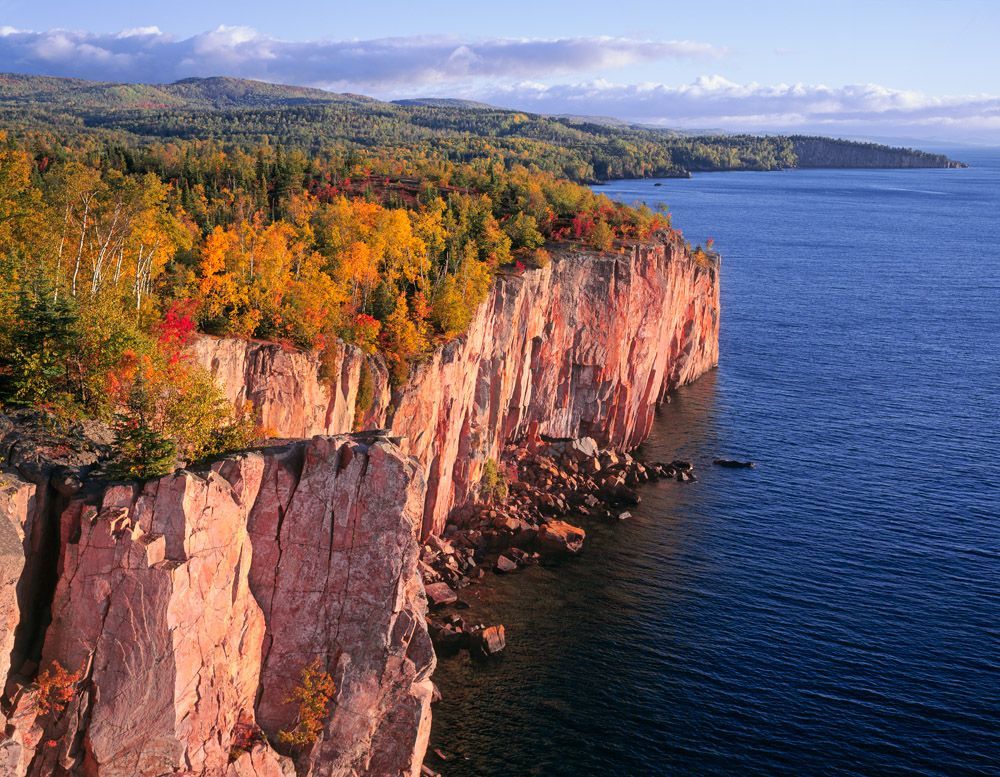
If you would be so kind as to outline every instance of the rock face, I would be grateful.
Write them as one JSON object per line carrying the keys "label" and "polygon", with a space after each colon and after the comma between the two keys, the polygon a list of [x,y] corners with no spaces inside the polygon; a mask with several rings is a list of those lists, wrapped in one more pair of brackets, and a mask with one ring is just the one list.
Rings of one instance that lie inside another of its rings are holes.
{"label": "rock face", "polygon": [[[593,437],[603,448],[634,449],[649,433],[657,404],[669,390],[692,380],[718,363],[719,267],[715,258],[693,256],[677,241],[633,245],[617,255],[561,250],[546,268],[500,277],[464,336],[444,346],[412,370],[409,380],[393,393],[391,408],[380,362],[367,360],[376,388],[374,405],[361,422],[381,427],[386,420],[393,434],[405,438],[406,449],[422,463],[428,485],[422,533],[441,532],[451,509],[474,496],[486,459],[497,459],[504,444],[536,433],[560,437]],[[250,400],[277,436],[346,432],[354,421],[347,409],[356,393],[351,383],[365,357],[354,349],[345,349],[338,392],[332,404],[316,377],[316,357],[283,353],[278,346],[205,339],[195,347],[199,361],[211,368],[233,398]],[[298,409],[277,409],[298,402]]]}
{"label": "rock face", "polygon": [[[191,345],[191,352],[196,361],[210,370],[229,400],[238,408],[249,402],[269,436],[284,438],[304,438],[316,435],[348,433],[357,428],[374,428],[383,426],[389,401],[388,374],[381,361],[348,344],[336,342],[323,356],[292,350],[271,342],[222,338],[199,335]],[[363,371],[372,382],[373,399],[369,408],[358,412],[357,401]]]}
{"label": "rock face", "polygon": [[10,658],[14,645],[14,634],[19,621],[19,611],[17,591],[24,565],[24,547],[25,525],[32,517],[35,486],[26,482],[14,473],[0,473],[0,678],[6,678],[10,665]]}
{"label": "rock face", "polygon": [[[173,774],[272,777],[298,775],[418,774],[429,731],[434,658],[424,618],[426,603],[418,570],[418,533],[425,487],[418,465],[384,439],[328,436],[226,459],[201,472],[184,471],[141,485],[118,485],[81,491],[58,513],[59,549],[55,589],[40,662],[43,670],[60,666],[72,673],[59,703],[37,684],[9,684],[4,703],[7,731],[0,742],[0,772],[11,776],[66,774],[107,777]],[[271,743],[294,725],[298,706],[287,701],[304,667],[315,661],[332,676],[337,688],[317,742],[289,759],[241,732],[263,731]],[[17,523],[27,510],[29,492],[10,488],[1,491],[0,506]],[[8,564],[4,541],[4,573],[18,566]]]}

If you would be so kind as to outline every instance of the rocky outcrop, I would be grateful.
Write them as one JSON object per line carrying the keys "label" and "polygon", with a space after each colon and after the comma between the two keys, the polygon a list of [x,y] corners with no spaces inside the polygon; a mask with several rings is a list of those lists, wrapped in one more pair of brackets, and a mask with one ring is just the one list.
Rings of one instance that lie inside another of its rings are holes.
{"label": "rocky outcrop", "polygon": [[33,514],[33,502],[35,495],[35,486],[24,481],[17,474],[0,472],[0,678],[6,678],[10,665],[10,658],[14,645],[14,634],[20,619],[17,590],[24,566],[24,549],[25,525]]}
{"label": "rocky outcrop", "polygon": [[[6,731],[0,742],[0,770],[6,775],[98,774],[102,777],[173,774],[274,777],[294,775],[417,774],[427,744],[434,658],[424,619],[426,604],[418,571],[416,530],[420,522],[425,489],[419,466],[382,437],[322,437],[228,458],[201,472],[183,470],[150,483],[83,488],[55,513],[59,548],[50,618],[40,657],[27,656],[12,672],[3,703]],[[331,675],[337,689],[317,741],[309,747],[282,756],[266,745],[259,729],[274,743],[296,723],[297,706],[287,701],[304,668],[314,662]],[[0,506],[20,522],[28,506],[28,491],[5,489]],[[61,667],[67,672],[55,686],[44,681]],[[30,683],[36,659],[44,673]]]}
{"label": "rocky outcrop", "polygon": [[[211,371],[217,383],[235,407],[241,408],[249,402],[267,435],[280,438],[304,438],[322,434],[337,434],[383,426],[389,401],[388,375],[380,359],[368,356],[357,347],[338,341],[325,350],[323,356],[299,351],[271,342],[213,337],[200,334],[191,344],[190,351],[195,360]],[[372,399],[364,407],[358,408],[358,391],[364,381],[370,381]]]}
{"label": "rocky outcrop", "polygon": [[[370,374],[377,376],[374,404],[363,423],[381,426],[385,422],[423,466],[428,485],[423,522],[423,534],[442,531],[451,509],[474,496],[486,460],[497,459],[505,443],[537,433],[560,437],[594,437],[602,446],[623,450],[634,448],[649,434],[656,406],[668,391],[695,378],[718,363],[719,267],[715,257],[691,254],[678,240],[665,238],[663,242],[636,244],[609,255],[564,248],[546,268],[500,276],[464,336],[442,347],[413,369],[408,381],[393,393],[390,406],[380,362],[367,359]],[[203,338],[196,347],[197,358],[212,370],[234,400],[249,399],[276,436],[344,432],[357,422],[346,409],[356,394],[350,383],[366,358],[355,349],[346,349],[333,402],[317,377],[317,358],[283,352],[279,346]]]}

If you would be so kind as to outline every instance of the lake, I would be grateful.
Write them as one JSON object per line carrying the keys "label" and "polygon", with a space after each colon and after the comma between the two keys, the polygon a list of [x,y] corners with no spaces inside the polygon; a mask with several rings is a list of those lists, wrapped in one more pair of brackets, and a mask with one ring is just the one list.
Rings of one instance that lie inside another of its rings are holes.
{"label": "lake", "polygon": [[[621,181],[598,187],[615,200],[668,203],[676,226],[695,244],[712,236],[723,257],[720,369],[673,394],[640,454],[654,460],[691,459],[701,479],[691,484],[663,482],[646,486],[633,520],[613,525],[590,522],[583,556],[554,566],[536,567],[476,589],[476,611],[507,626],[508,650],[498,662],[472,663],[466,655],[442,659],[436,677],[445,699],[435,706],[432,743],[450,756],[434,765],[447,776],[488,775],[1000,774],[1000,175],[1000,152],[956,151],[969,170],[838,170],[702,174],[689,180]],[[754,459],[756,470],[725,470],[711,465],[716,456]]]}

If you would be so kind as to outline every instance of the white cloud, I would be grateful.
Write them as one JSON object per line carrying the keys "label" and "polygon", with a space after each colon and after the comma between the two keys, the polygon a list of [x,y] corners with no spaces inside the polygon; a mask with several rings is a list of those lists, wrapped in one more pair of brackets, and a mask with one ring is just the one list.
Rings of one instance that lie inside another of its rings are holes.
{"label": "white cloud", "polygon": [[586,37],[551,39],[493,38],[472,41],[443,36],[419,36],[365,40],[284,41],[243,26],[224,26],[184,39],[174,38],[154,26],[127,29],[113,35],[66,30],[28,31],[0,26],[0,70],[96,79],[159,83],[192,76],[224,75],[393,97],[406,96],[464,96],[522,110],[609,116],[676,128],[886,134],[911,132],[926,136],[1000,138],[1000,98],[994,95],[934,96],[872,84],[847,85],[738,83],[720,75],[705,75],[688,84],[614,83],[608,80],[580,81],[592,74],[678,60],[713,61],[726,56],[726,49],[696,41],[658,41],[611,37]]}
{"label": "white cloud", "polygon": [[124,29],[115,36],[120,39],[134,37],[159,36],[164,35],[158,26],[148,26]]}
{"label": "white cloud", "polygon": [[899,132],[909,129],[928,135],[939,128],[943,137],[992,133],[1000,139],[1000,96],[976,95],[937,97],[913,91],[895,90],[874,83],[831,87],[826,85],[737,83],[716,74],[677,87],[660,84],[616,84],[605,81],[552,85],[524,82],[476,90],[472,97],[536,112],[615,116],[632,121],[679,128],[716,128],[730,130],[765,131],[791,130],[840,132]]}
{"label": "white cloud", "polygon": [[373,91],[474,78],[538,78],[675,59],[700,59],[721,57],[726,51],[707,43],[688,41],[656,41],[608,37],[544,39],[494,38],[468,42],[445,36],[423,36],[366,40],[292,42],[271,37],[245,26],[225,26],[184,39],[175,39],[152,26],[128,29],[114,35],[62,30],[32,32],[0,27],[0,68],[40,74],[150,82],[166,82],[189,76],[227,75],[303,85]]}

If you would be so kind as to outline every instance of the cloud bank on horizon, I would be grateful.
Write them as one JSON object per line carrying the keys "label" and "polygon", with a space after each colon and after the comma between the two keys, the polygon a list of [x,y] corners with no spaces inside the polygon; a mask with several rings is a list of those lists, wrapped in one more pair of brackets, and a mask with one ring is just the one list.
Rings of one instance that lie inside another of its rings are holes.
{"label": "cloud bank on horizon", "polygon": [[[588,74],[684,59],[704,62],[714,68],[732,52],[706,42],[645,40],[619,37],[495,38],[467,41],[445,36],[422,36],[360,40],[287,41],[268,36],[248,27],[224,26],[186,38],[176,38],[152,26],[105,34],[55,29],[39,32],[0,27],[0,71],[75,77],[109,81],[164,83],[187,77],[223,75],[367,94],[384,98],[423,96],[462,97],[535,112],[612,116],[627,120],[678,128],[760,132],[775,131],[816,131],[831,134],[903,135],[960,140],[1000,140],[1000,97],[993,95],[935,96],[870,84],[833,87],[817,84],[776,84],[738,83],[718,75],[705,75],[688,84],[618,83]],[[575,75],[577,80],[553,81]]]}

